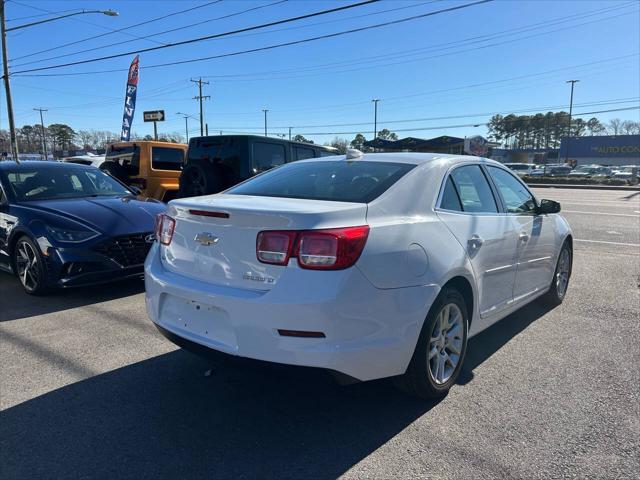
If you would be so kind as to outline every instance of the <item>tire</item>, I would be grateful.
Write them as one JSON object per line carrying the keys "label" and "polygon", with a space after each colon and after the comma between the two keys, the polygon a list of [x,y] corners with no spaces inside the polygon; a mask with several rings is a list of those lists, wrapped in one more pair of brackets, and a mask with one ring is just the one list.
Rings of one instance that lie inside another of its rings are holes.
{"label": "tire", "polygon": [[[424,323],[412,358],[405,374],[397,378],[397,384],[401,389],[410,394],[425,399],[436,399],[445,396],[456,381],[464,361],[467,345],[469,319],[466,304],[462,295],[456,290],[452,288],[444,288],[433,304]],[[441,331],[443,315],[449,325],[448,335],[443,335]],[[443,368],[436,368],[441,364]],[[451,325],[454,320],[456,324]],[[439,336],[431,335],[437,333]]]}
{"label": "tire", "polygon": [[200,196],[217,193],[225,188],[221,178],[214,173],[209,165],[203,162],[195,161],[191,161],[185,166],[181,174],[179,184],[179,196],[182,198]]}
{"label": "tire", "polygon": [[12,257],[14,270],[19,281],[26,293],[33,295],[42,295],[48,291],[46,265],[38,247],[35,242],[26,236],[22,236],[17,241],[14,248]]}
{"label": "tire", "polygon": [[542,302],[550,306],[556,306],[561,304],[566,296],[567,291],[572,270],[572,261],[573,259],[572,250],[568,242],[565,241],[560,252],[550,287],[548,292],[541,297]]}
{"label": "tire", "polygon": [[104,172],[110,175],[126,185],[130,184],[129,183],[129,177],[126,170],[123,166],[116,162],[112,161],[106,161],[100,165],[100,169]]}

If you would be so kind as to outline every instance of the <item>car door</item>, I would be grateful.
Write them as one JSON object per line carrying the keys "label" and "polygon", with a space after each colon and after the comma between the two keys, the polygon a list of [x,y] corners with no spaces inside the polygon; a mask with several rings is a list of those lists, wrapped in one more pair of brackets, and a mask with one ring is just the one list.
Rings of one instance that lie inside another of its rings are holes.
{"label": "car door", "polygon": [[505,169],[495,166],[487,166],[487,170],[501,198],[508,216],[513,223],[518,236],[517,249],[517,266],[513,292],[514,302],[523,301],[532,295],[548,288],[555,268],[556,233],[554,220],[547,215],[537,215],[537,203],[533,195],[522,181]]}
{"label": "car door", "polygon": [[513,220],[499,211],[498,202],[487,178],[479,164],[472,164],[458,167],[452,170],[446,179],[442,191],[437,213],[466,251],[476,278],[479,301],[479,309],[481,317],[488,317],[508,307],[512,301],[513,284],[515,277],[515,267],[517,240]]}

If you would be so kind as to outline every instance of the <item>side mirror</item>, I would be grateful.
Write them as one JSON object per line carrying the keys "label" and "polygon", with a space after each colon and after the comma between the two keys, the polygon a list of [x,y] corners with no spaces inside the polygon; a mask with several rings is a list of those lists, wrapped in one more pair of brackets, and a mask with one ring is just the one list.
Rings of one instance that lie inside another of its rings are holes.
{"label": "side mirror", "polygon": [[546,199],[542,199],[538,208],[537,211],[538,214],[553,214],[561,212],[561,206],[558,202],[551,200]]}
{"label": "side mirror", "polygon": [[127,188],[136,196],[137,196],[141,195],[142,191],[141,189],[135,186],[128,186]]}

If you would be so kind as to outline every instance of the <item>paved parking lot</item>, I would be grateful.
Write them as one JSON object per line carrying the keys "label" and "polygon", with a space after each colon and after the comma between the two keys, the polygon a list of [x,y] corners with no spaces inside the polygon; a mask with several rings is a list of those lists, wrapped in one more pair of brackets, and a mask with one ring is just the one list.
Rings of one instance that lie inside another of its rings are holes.
{"label": "paved parking lot", "polygon": [[74,290],[43,298],[27,297],[10,276],[0,273],[0,478],[332,478],[342,475],[347,478],[537,478],[560,477],[635,478],[640,470],[640,346],[639,340],[640,195],[634,192],[538,189],[538,196],[559,200],[575,234],[574,272],[566,302],[554,311],[531,304],[473,339],[460,384],[440,403],[425,403],[401,395],[385,380],[339,388],[321,373],[214,364],[177,349],[158,334],[145,316],[141,282]]}

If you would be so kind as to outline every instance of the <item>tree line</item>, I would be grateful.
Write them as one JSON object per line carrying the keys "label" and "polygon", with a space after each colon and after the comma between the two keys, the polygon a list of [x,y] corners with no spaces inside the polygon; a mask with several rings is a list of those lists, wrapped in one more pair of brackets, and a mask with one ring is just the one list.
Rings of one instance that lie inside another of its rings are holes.
{"label": "tree line", "polygon": [[[120,140],[120,134],[108,131],[91,129],[85,130],[75,130],[67,124],[51,124],[43,129],[40,124],[26,125],[16,130],[19,152],[24,153],[42,153],[43,142],[44,138],[48,152],[67,150],[104,150],[107,145]],[[185,141],[184,135],[177,133],[163,134],[159,135],[159,141],[181,143]],[[10,135],[8,130],[0,130],[0,151],[9,151]],[[130,141],[154,140],[151,135],[142,136],[132,133]]]}
{"label": "tree line", "polygon": [[494,115],[487,124],[489,140],[495,141],[508,148],[530,148],[534,149],[549,148],[559,148],[562,136],[580,137],[590,135],[619,135],[640,134],[640,122],[628,120],[613,119],[605,124],[601,123],[596,117],[586,120],[579,118],[570,118],[568,112],[555,112],[539,113],[532,115]]}

